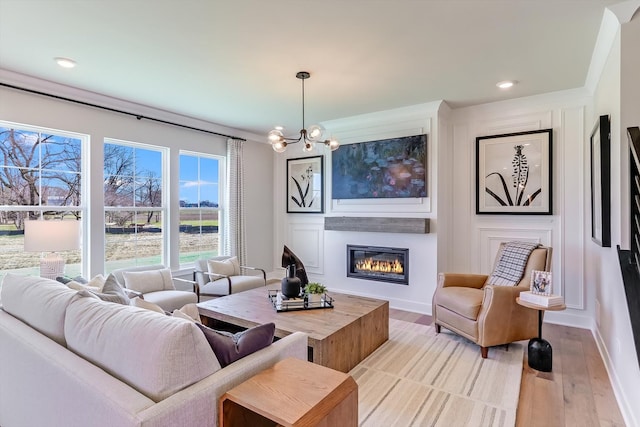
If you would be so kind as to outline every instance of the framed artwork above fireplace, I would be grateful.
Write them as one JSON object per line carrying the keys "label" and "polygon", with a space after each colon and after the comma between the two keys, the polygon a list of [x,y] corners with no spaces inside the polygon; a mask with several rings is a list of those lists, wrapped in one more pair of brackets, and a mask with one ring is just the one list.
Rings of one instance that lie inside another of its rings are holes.
{"label": "framed artwork above fireplace", "polygon": [[427,134],[415,135],[341,145],[331,156],[332,162],[332,199],[336,200],[355,199],[386,199],[427,198]]}

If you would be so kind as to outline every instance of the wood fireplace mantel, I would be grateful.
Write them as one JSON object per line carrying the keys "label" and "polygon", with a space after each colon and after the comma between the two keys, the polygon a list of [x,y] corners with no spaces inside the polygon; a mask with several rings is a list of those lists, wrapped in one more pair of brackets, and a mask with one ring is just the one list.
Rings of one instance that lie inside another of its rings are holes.
{"label": "wood fireplace mantel", "polygon": [[425,234],[429,233],[429,218],[406,218],[384,217],[324,217],[324,229],[331,231],[379,232],[392,233],[404,233]]}

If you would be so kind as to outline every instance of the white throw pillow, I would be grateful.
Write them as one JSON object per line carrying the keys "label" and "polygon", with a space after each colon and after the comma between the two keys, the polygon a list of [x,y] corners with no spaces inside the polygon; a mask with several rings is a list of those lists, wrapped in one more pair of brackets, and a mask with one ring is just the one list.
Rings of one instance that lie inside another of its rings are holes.
{"label": "white throw pillow", "polygon": [[155,311],[162,314],[165,314],[165,312],[161,307],[156,304],[146,301],[139,297],[135,297],[137,298],[133,298],[130,302],[130,305],[132,305],[136,307],[143,308],[148,310]]}
{"label": "white throw pillow", "polygon": [[97,275],[85,284],[79,282],[75,280],[72,280],[66,284],[70,288],[78,291],[87,290],[98,292],[102,292],[106,279],[103,275],[99,274],[101,275]]}
{"label": "white throw pillow", "polygon": [[187,304],[180,309],[175,309],[172,314],[174,318],[175,317],[181,318],[197,323],[201,323],[199,312],[196,304]]}
{"label": "white throw pillow", "polygon": [[125,281],[125,287],[129,289],[143,293],[146,293],[165,290],[175,290],[170,269],[157,269],[159,270],[136,271],[123,272],[123,276]]}
{"label": "white throw pillow", "polygon": [[209,273],[213,273],[228,276],[232,276],[239,275],[240,273],[239,263],[238,262],[237,257],[232,257],[222,261],[212,260],[207,260],[208,269]]}

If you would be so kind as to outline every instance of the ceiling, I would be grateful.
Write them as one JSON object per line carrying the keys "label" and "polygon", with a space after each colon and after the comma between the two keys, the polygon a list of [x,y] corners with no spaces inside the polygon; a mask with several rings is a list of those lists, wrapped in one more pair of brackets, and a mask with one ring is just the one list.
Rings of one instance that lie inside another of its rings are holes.
{"label": "ceiling", "polygon": [[[620,0],[174,0],[0,0],[0,69],[11,71],[262,135],[276,125],[284,125],[292,135],[301,128],[301,83],[294,77],[298,70],[310,71],[312,77],[305,82],[306,124],[434,101],[444,100],[453,108],[574,88],[583,87],[605,7]],[[59,68],[53,57],[70,57],[79,64],[73,69]],[[496,82],[510,78],[519,82],[509,91],[497,89]]]}

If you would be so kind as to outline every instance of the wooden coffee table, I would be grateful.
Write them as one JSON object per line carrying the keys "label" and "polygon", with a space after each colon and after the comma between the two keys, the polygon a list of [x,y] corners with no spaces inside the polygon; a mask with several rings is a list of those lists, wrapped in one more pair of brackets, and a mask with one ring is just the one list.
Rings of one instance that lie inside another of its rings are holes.
{"label": "wooden coffee table", "polygon": [[212,328],[238,327],[244,329],[270,322],[276,324],[275,335],[279,339],[297,331],[308,333],[309,361],[344,372],[348,372],[389,338],[389,305],[387,301],[332,292],[328,293],[334,300],[334,308],[318,309],[283,312],[276,312],[268,297],[268,289],[279,289],[281,284],[274,284],[202,302],[197,304],[203,322]]}
{"label": "wooden coffee table", "polygon": [[219,405],[219,426],[224,427],[241,427],[250,426],[254,427],[279,426],[292,427],[305,426],[328,427],[336,426],[347,427],[358,427],[358,390],[356,382],[350,375],[299,359],[288,358],[261,372],[230,390],[221,397]]}

